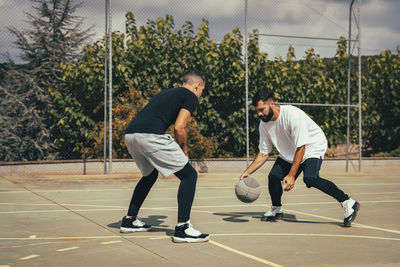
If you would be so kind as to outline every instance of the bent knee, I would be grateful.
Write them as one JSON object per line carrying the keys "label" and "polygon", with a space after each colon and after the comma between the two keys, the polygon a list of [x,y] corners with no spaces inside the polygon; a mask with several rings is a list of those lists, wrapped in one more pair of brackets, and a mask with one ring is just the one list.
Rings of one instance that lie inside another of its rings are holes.
{"label": "bent knee", "polygon": [[156,180],[158,177],[158,171],[159,170],[155,169],[148,175],[143,177],[144,179],[149,180]]}
{"label": "bent knee", "polygon": [[308,188],[309,188],[313,187],[317,179],[317,177],[303,177],[303,180],[307,187]]}
{"label": "bent knee", "polygon": [[269,173],[268,177],[269,181],[273,182],[274,181],[278,181],[282,180],[282,177],[279,177],[279,176],[272,173]]}
{"label": "bent knee", "polygon": [[183,179],[192,179],[197,180],[198,174],[197,176],[197,171],[194,169],[190,163],[187,163],[183,169],[175,173],[175,174],[178,178],[182,180]]}

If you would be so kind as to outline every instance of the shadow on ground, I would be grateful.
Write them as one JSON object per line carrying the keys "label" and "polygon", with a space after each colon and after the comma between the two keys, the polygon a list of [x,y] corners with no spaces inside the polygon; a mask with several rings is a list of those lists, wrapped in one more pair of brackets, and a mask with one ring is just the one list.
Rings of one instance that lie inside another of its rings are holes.
{"label": "shadow on ground", "polygon": [[[226,217],[222,219],[225,221],[240,223],[249,221],[248,217],[259,219],[261,219],[261,218],[264,213],[262,212],[229,212],[225,213],[213,213],[213,215]],[[338,222],[327,222],[303,220],[298,220],[294,214],[284,213],[282,220],[286,222],[293,223],[314,224],[323,224],[338,225],[342,227],[343,227],[343,224]],[[265,222],[268,223],[273,223],[278,221],[276,220],[272,221]]]}
{"label": "shadow on ground", "polygon": [[[166,228],[171,226],[167,225],[163,225],[164,222],[167,217],[168,216],[158,215],[152,215],[145,218],[141,218],[145,223],[151,225],[152,227],[150,231],[153,232],[162,232],[166,233],[166,235],[172,236],[174,233],[174,229],[168,229]],[[121,224],[121,219],[120,221],[108,224],[107,226],[111,228],[114,228],[119,229]]]}

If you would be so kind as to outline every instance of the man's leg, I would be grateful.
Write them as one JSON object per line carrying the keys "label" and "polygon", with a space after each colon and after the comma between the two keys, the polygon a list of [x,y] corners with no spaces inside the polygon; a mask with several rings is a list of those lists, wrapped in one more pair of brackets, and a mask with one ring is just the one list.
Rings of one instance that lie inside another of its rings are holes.
{"label": "man's leg", "polygon": [[209,240],[209,235],[202,233],[194,228],[190,222],[190,214],[192,205],[194,198],[196,188],[197,178],[197,173],[190,163],[187,163],[183,169],[175,173],[175,174],[181,181],[178,192],[178,223],[175,228],[175,232],[172,238],[173,242],[181,243],[186,242],[192,243],[193,242],[205,242]]}
{"label": "man's leg", "polygon": [[144,176],[140,179],[135,188],[132,196],[127,215],[129,216],[136,217],[138,213],[140,208],[148,194],[153,185],[157,179],[158,175],[158,172],[155,168],[148,176]]}
{"label": "man's leg", "polygon": [[158,175],[158,172],[155,168],[149,175],[143,176],[137,184],[134,190],[129,207],[127,215],[123,217],[121,224],[120,231],[122,233],[130,233],[134,232],[147,231],[151,229],[151,226],[143,222],[137,215],[141,206],[143,203],[153,185],[157,179]]}
{"label": "man's leg", "polygon": [[197,179],[197,174],[196,170],[192,167],[190,163],[187,163],[183,169],[174,174],[181,180],[177,195],[178,201],[178,223],[185,223],[190,219],[190,215],[191,209],[195,194]]}
{"label": "man's leg", "polygon": [[344,226],[350,226],[355,219],[358,211],[360,207],[360,204],[352,199],[335,185],[334,183],[319,176],[319,171],[322,163],[322,159],[315,158],[311,158],[306,160],[303,164],[304,172],[304,181],[308,188],[314,187],[331,196],[341,203],[341,204],[344,209]]}
{"label": "man's leg", "polygon": [[304,172],[304,176],[303,178],[304,182],[308,188],[314,187],[331,196],[337,200],[338,202],[342,202],[350,198],[347,195],[334,184],[334,183],[319,176],[319,171],[322,163],[322,159],[318,158],[308,158],[303,164]]}
{"label": "man's leg", "polygon": [[272,203],[272,206],[282,206],[281,199],[281,198],[283,191],[281,182],[284,178],[289,172],[291,167],[291,164],[285,161],[278,157],[278,158],[275,162],[268,176],[268,188],[270,195]]}
{"label": "man's leg", "polygon": [[285,161],[278,157],[273,166],[268,176],[268,189],[270,194],[272,205],[271,209],[264,214],[261,218],[262,221],[274,221],[283,217],[281,198],[283,191],[281,182],[285,176],[289,173],[291,164]]}

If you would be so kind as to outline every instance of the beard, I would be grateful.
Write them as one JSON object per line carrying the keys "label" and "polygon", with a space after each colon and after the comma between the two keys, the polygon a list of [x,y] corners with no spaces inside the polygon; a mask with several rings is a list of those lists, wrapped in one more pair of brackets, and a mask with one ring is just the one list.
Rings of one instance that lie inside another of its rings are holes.
{"label": "beard", "polygon": [[274,114],[274,113],[271,107],[268,114],[269,115],[260,116],[260,119],[264,122],[269,122],[273,116]]}

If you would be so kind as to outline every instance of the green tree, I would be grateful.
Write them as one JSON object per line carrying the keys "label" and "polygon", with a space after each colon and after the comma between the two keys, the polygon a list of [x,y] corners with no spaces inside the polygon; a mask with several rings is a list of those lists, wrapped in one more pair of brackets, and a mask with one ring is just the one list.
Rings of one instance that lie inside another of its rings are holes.
{"label": "green tree", "polygon": [[[204,20],[195,33],[192,23],[187,21],[180,29],[176,29],[173,17],[169,15],[155,20],[150,20],[143,26],[137,26],[133,13],[126,13],[126,33],[113,32],[113,90],[114,100],[122,106],[126,100],[126,93],[135,88],[145,100],[164,88],[175,87],[181,85],[181,78],[188,68],[197,68],[206,75],[206,88],[200,101],[196,117],[196,127],[202,136],[212,139],[215,145],[213,156],[240,157],[245,155],[245,69],[242,52],[243,37],[236,27],[218,43],[210,38],[208,21]],[[277,100],[281,102],[322,103],[347,103],[347,63],[346,42],[344,38],[338,41],[336,55],[330,59],[322,59],[313,48],[309,49],[303,59],[295,59],[295,50],[290,45],[285,59],[278,57],[270,61],[267,54],[260,51],[257,34],[249,39],[248,47],[249,69],[249,84],[250,98],[259,88],[267,88],[275,91]],[[103,118],[104,39],[85,47],[83,58],[77,64],[67,63],[64,66],[65,81],[74,99],[78,100],[82,113],[93,121],[100,122]],[[321,127],[327,136],[329,145],[334,145],[345,141],[347,113],[345,108],[302,107]],[[252,153],[257,152],[259,120],[250,106],[250,148]],[[352,57],[351,84],[351,104],[357,104],[357,84],[356,59]],[[351,139],[357,140],[357,109],[351,108]],[[120,133],[124,132],[124,126],[120,127]],[[387,70],[379,69],[377,73]],[[366,114],[365,121],[370,118]],[[394,75],[393,80],[399,80]]]}
{"label": "green tree", "polygon": [[400,57],[400,48],[398,48],[397,55],[388,50],[381,53],[379,58],[370,58],[368,61],[368,75],[366,79],[367,94],[365,119],[364,120],[366,147],[371,153],[384,152],[390,152],[400,147]]}
{"label": "green tree", "polygon": [[48,121],[43,111],[51,104],[48,93],[43,90],[31,76],[31,72],[21,68],[17,68],[12,62],[8,67],[0,70],[4,72],[5,78],[0,84],[0,108],[1,112],[0,123],[0,161],[19,161],[45,159],[51,159],[55,148],[50,136],[50,132],[48,126]]}
{"label": "green tree", "polygon": [[[21,125],[21,120],[13,120],[11,129],[18,129],[22,127],[30,127],[27,131],[31,132],[17,148],[22,151],[16,151],[16,155],[35,154],[30,152],[31,148],[35,146],[37,139],[46,141],[46,143],[36,145],[46,147],[41,153],[37,153],[36,156],[18,158],[22,160],[32,160],[53,158],[57,156],[63,158],[75,157],[80,154],[76,151],[76,141],[84,139],[85,133],[84,129],[91,126],[91,121],[83,115],[79,102],[72,96],[65,86],[61,64],[65,62],[76,62],[79,58],[79,53],[85,40],[89,37],[88,30],[80,31],[82,20],[73,14],[80,5],[74,5],[72,0],[32,0],[35,15],[26,13],[30,29],[20,31],[14,27],[8,28],[16,37],[16,45],[21,51],[21,59],[25,62],[23,70],[18,71],[12,71],[8,74],[10,79],[22,79],[13,84],[4,84],[3,86],[8,95],[8,103],[29,107],[31,114],[25,114],[26,118],[31,117],[32,123]],[[20,133],[14,132],[17,137]]]}

